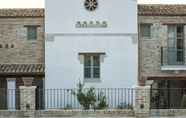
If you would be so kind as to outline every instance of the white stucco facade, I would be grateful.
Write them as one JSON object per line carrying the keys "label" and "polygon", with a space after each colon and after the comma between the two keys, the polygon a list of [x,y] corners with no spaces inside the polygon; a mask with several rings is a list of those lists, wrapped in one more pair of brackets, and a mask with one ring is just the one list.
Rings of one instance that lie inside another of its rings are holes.
{"label": "white stucco facade", "polygon": [[[75,88],[79,81],[84,82],[86,87],[105,88],[124,88],[131,87],[137,84],[138,70],[138,52],[137,29],[137,2],[134,0],[98,0],[98,7],[93,11],[89,11],[85,9],[84,4],[84,0],[46,0],[46,11],[45,18],[46,16],[45,29],[47,38],[45,45],[45,54],[46,72],[45,76],[46,88]],[[84,57],[79,53],[105,53],[100,55],[100,76],[99,80],[93,81],[85,81],[84,74]],[[77,25],[77,23],[88,23],[85,25]],[[102,26],[105,22],[105,24],[102,28]]]}

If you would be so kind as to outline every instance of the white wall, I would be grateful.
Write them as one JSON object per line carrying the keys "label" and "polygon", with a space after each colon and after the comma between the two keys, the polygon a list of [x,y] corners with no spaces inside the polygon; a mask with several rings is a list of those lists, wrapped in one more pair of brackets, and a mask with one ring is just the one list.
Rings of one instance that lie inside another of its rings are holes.
{"label": "white wall", "polygon": [[[101,75],[100,82],[90,83],[86,83],[86,87],[95,86],[93,87],[106,88],[106,87],[113,88],[122,88],[131,87],[137,83],[138,67],[138,46],[137,42],[135,43],[131,36],[137,36],[137,4],[135,0],[98,0],[99,7],[94,12],[90,12],[85,9],[83,5],[84,0],[46,0],[46,6],[45,15],[46,19],[45,23],[46,33],[54,36],[54,40],[46,40],[45,47],[46,78],[46,88],[75,88],[79,80],[83,80],[83,64],[80,62],[78,53],[87,52],[105,52],[106,54],[104,60],[101,64]],[[75,25],[77,21],[107,21],[109,27],[105,28],[76,28]]]}
{"label": "white wall", "polygon": [[137,70],[138,66],[137,57],[137,42],[135,45],[132,41],[131,37],[111,37],[107,36],[103,37],[85,36],[69,37],[56,37],[54,42],[48,42],[46,46],[46,88],[72,88],[76,87],[77,83],[78,83],[79,79],[83,80],[83,65],[79,59],[78,53],[83,52],[105,52],[106,54],[101,65],[101,79],[100,77],[101,82],[88,83],[85,85],[103,88],[107,87],[112,88],[116,87],[123,88],[128,87],[132,87],[132,85],[136,84],[137,78]]}
{"label": "white wall", "polygon": [[[84,0],[46,0],[45,18],[46,20],[45,25],[46,23],[46,33],[137,33],[137,4],[136,0],[98,0],[98,5],[99,3],[98,9],[97,9],[93,12],[91,12],[87,11],[84,7]],[[108,23],[108,28],[89,28],[81,29],[75,28],[75,23],[78,21],[107,21]]]}

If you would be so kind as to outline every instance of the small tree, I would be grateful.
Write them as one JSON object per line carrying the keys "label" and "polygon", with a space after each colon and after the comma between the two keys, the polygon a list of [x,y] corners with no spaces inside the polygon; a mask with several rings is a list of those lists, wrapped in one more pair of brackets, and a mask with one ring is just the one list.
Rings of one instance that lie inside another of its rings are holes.
{"label": "small tree", "polygon": [[76,95],[78,100],[81,106],[82,104],[83,108],[87,110],[88,108],[89,110],[91,105],[92,106],[94,107],[96,102],[96,98],[95,89],[93,88],[85,89],[88,91],[84,91],[84,85],[79,82],[78,84],[78,88],[76,93],[74,90],[73,94]]}
{"label": "small tree", "polygon": [[84,86],[80,81],[77,86],[78,86],[78,87],[77,91],[73,91],[72,93],[77,97],[77,99],[81,106],[84,106],[82,107],[86,110],[91,108],[90,107],[94,108],[95,109],[104,109],[108,106],[106,102],[106,98],[102,92],[98,94],[98,98],[96,95],[95,88],[91,88],[93,87],[85,89],[84,90]]}
{"label": "small tree", "polygon": [[186,108],[186,95],[183,95],[181,103],[181,107],[184,108]]}

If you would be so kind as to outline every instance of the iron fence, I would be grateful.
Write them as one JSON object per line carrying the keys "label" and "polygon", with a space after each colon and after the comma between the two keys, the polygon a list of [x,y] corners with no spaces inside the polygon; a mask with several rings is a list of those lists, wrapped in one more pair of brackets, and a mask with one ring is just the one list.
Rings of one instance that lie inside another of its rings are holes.
{"label": "iron fence", "polygon": [[[36,89],[36,108],[37,110],[44,109],[83,109],[84,106],[81,104],[78,98],[76,93],[78,93],[78,89]],[[159,89],[151,89],[150,95],[151,99],[150,105],[152,110],[153,109],[186,109],[186,88],[163,88]],[[133,109],[135,98],[135,89],[129,88],[98,88],[94,90],[96,100],[95,105],[99,105],[98,100],[100,100],[101,96],[105,98],[106,109]],[[19,110],[20,108],[20,91],[17,89],[0,89],[0,109],[3,110],[7,109],[8,110]],[[86,93],[90,89],[83,89],[83,92]],[[89,100],[91,100],[90,97]]]}
{"label": "iron fence", "polygon": [[186,88],[162,88],[160,89],[151,89],[151,109],[186,109]]}
{"label": "iron fence", "polygon": [[[78,89],[36,89],[36,99],[35,97],[36,103],[36,110],[45,109],[83,109],[83,106],[82,106],[77,98],[77,95],[74,94],[78,92]],[[105,98],[105,108],[112,109],[132,109],[134,104],[134,96],[135,92],[134,89],[128,88],[100,88],[94,89],[94,91],[96,100],[95,105],[100,103],[97,103],[100,98],[103,97]],[[0,110],[20,110],[20,90],[18,89],[10,89],[2,88],[4,89],[0,89]],[[83,92],[85,93],[90,89],[83,89]]]}
{"label": "iron fence", "polygon": [[[37,97],[41,99],[38,101],[44,101],[42,102],[38,102],[38,104],[36,106],[39,108],[52,109],[83,109],[83,107],[80,103],[78,99],[76,94],[74,94],[78,92],[78,89],[44,89],[46,90],[40,89],[42,90],[36,90],[40,93],[45,93],[41,96],[39,96]],[[134,104],[134,93],[135,95],[134,89],[128,88],[96,88],[98,89],[94,89],[94,92],[96,97],[96,101],[98,101],[101,97],[101,96],[105,98],[105,102],[106,106],[105,108],[112,109],[132,109]],[[85,93],[90,89],[83,89],[83,92]],[[94,102],[96,103],[94,104],[100,104],[98,103]],[[89,100],[91,100],[90,97]]]}

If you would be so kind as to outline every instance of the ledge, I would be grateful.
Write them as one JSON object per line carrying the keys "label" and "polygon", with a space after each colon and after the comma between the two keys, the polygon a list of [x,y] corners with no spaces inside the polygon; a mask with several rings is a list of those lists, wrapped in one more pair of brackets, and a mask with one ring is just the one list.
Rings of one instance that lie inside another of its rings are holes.
{"label": "ledge", "polygon": [[75,110],[64,110],[55,109],[51,110],[46,110],[28,111],[24,111],[18,110],[12,111],[4,110],[0,110],[0,117],[7,118],[11,117],[15,118],[26,117],[32,117],[43,118],[60,117],[64,117],[75,118],[80,117],[78,118],[85,117],[106,117],[110,118],[117,117],[125,117],[123,116],[129,117],[133,117],[134,115],[134,111],[131,109],[123,109],[109,110],[111,109],[103,110],[95,110],[97,111],[91,110],[79,110],[81,109]]}
{"label": "ledge", "polygon": [[89,78],[91,79],[84,79],[84,82],[87,83],[97,83],[101,82],[101,79],[99,78],[91,78],[93,79]]}
{"label": "ledge", "polygon": [[163,65],[165,66],[161,66],[161,70],[164,71],[181,71],[186,70],[186,65]]}

